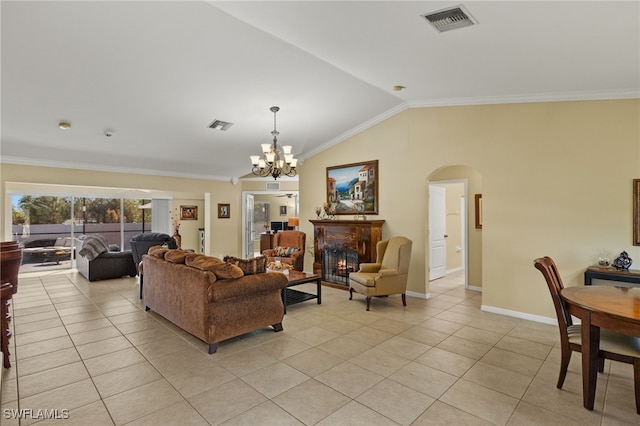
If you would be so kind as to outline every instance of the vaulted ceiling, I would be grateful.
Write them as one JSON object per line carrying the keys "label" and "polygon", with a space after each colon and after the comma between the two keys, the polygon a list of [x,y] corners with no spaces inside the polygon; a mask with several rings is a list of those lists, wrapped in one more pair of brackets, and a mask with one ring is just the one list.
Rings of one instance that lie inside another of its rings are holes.
{"label": "vaulted ceiling", "polygon": [[[130,1],[1,1],[1,154],[3,162],[46,165],[227,180],[250,173],[249,155],[260,153],[260,144],[270,142],[273,123],[272,105],[281,107],[277,117],[280,143],[293,145],[294,154],[303,160],[406,108],[426,106],[640,97],[640,3],[636,1],[517,1],[505,2],[467,1],[463,5],[478,24],[440,33],[420,15],[461,3],[433,1]],[[208,128],[215,119],[233,123],[226,131]],[[69,130],[59,129],[58,122],[65,120],[72,124]]]}

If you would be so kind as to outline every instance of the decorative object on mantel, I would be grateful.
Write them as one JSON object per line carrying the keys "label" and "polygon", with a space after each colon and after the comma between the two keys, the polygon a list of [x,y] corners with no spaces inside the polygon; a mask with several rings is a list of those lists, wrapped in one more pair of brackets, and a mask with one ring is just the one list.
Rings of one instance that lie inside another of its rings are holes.
{"label": "decorative object on mantel", "polygon": [[324,203],[322,207],[316,207],[315,210],[316,215],[318,220],[332,220],[336,219],[336,212],[335,208],[331,206],[332,205],[328,203]]}
{"label": "decorative object on mantel", "polygon": [[358,213],[354,216],[354,220],[366,220],[366,215],[364,214],[365,206],[363,202],[358,202],[356,205]]}
{"label": "decorative object on mantel", "polygon": [[280,107],[274,106],[269,109],[274,113],[274,130],[270,133],[274,136],[272,144],[262,144],[264,159],[259,156],[250,156],[253,168],[252,169],[252,174],[262,177],[272,176],[274,180],[283,175],[291,177],[296,176],[297,159],[291,153],[292,148],[290,145],[278,146],[277,136],[280,134],[276,129],[276,114]]}
{"label": "decorative object on mantel", "polygon": [[632,263],[632,259],[629,257],[627,251],[622,251],[624,252],[621,252],[619,257],[618,257],[614,260],[613,265],[616,269],[619,269],[628,270]]}
{"label": "decorative object on mantel", "polygon": [[[327,167],[326,174],[327,203],[335,210],[335,214],[339,215],[368,214],[378,214],[378,183],[379,179],[378,160],[367,161],[337,166]],[[363,206],[363,210],[360,212],[358,205],[360,202]]]}

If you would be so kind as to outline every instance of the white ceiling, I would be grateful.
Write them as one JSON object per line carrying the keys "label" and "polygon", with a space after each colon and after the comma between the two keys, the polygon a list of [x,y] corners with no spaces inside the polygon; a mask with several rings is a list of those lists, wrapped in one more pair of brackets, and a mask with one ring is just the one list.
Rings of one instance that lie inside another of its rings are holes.
{"label": "white ceiling", "polygon": [[[227,180],[250,172],[249,155],[260,153],[260,144],[270,142],[273,124],[272,105],[280,106],[278,117],[279,143],[293,145],[295,155],[304,159],[408,107],[582,99],[611,99],[640,97],[640,1],[503,2],[467,1],[463,3],[479,25],[440,34],[419,15],[462,3],[458,2],[422,1],[233,1],[107,1],[1,1],[1,152],[3,162],[87,168]],[[235,123],[227,132],[207,128],[214,119]],[[73,127],[65,132],[57,127],[59,120],[69,120]],[[394,85],[407,86],[403,92],[392,91]],[[107,127],[115,132],[110,139],[103,134]]]}

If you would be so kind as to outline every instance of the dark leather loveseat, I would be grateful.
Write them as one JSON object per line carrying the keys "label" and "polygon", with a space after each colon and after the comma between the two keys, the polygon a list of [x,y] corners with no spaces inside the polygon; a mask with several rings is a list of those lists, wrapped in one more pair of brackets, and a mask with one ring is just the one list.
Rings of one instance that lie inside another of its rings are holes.
{"label": "dark leather loveseat", "polygon": [[84,256],[80,255],[84,242],[82,239],[76,239],[76,253],[78,253],[76,260],[76,268],[84,277],[90,281],[118,278],[127,275],[131,277],[135,277],[137,273],[137,267],[133,260],[132,251],[106,251],[101,253],[96,257],[90,259],[90,256]]}

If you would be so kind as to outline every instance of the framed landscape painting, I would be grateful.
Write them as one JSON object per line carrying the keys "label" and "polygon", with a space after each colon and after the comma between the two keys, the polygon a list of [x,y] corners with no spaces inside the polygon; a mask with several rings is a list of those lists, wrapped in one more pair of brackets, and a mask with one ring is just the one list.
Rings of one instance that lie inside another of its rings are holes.
{"label": "framed landscape painting", "polygon": [[327,167],[326,176],[327,203],[335,210],[335,214],[340,215],[378,214],[378,185],[379,179],[378,160],[362,162],[330,167]]}

